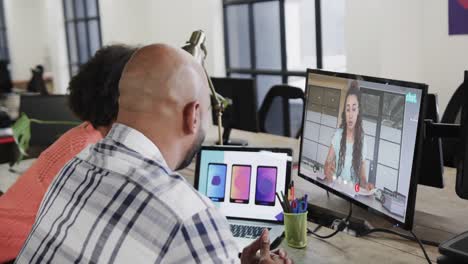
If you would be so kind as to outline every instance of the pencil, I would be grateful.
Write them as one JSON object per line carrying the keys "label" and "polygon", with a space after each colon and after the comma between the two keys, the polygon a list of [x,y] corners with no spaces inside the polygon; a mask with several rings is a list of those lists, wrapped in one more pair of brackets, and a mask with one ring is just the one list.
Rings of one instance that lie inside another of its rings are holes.
{"label": "pencil", "polygon": [[276,191],[276,195],[280,203],[281,207],[282,207],[284,212],[286,212],[286,209],[284,203],[281,199],[278,193]]}
{"label": "pencil", "polygon": [[283,198],[286,209],[285,211],[286,213],[290,213],[291,211],[290,206],[288,200],[287,200],[285,195],[284,194],[282,190],[281,193],[281,194]]}

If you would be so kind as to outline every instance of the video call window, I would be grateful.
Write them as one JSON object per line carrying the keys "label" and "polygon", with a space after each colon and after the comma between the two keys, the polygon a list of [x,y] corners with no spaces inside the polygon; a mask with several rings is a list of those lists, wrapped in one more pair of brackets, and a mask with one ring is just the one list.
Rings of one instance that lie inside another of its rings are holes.
{"label": "video call window", "polygon": [[308,78],[306,103],[299,172],[301,176],[327,188],[329,188],[383,213],[400,222],[405,222],[412,174],[412,165],[414,161],[420,110],[423,90],[399,85],[365,80],[312,73]]}
{"label": "video call window", "polygon": [[[378,189],[398,190],[399,161],[401,154],[401,148],[403,121],[405,106],[405,96],[377,90],[361,87],[361,102],[365,147],[367,182],[374,184]],[[310,90],[305,127],[304,140],[306,145],[304,158],[317,167],[323,169],[330,144],[336,130],[340,124],[340,102],[343,98],[340,89],[329,88],[316,86],[310,86]],[[381,173],[383,177],[376,177],[377,173]]]}

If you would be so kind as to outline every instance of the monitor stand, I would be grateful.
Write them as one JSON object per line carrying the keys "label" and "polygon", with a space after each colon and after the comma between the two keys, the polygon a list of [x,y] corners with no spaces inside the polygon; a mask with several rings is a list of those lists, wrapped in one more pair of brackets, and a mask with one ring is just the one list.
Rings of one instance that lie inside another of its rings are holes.
{"label": "monitor stand", "polygon": [[[307,214],[308,221],[310,221],[325,227],[332,227],[334,220],[340,220],[344,219],[348,216],[344,213],[337,212],[332,210],[309,203],[308,206],[308,216]],[[360,236],[373,227],[367,222],[365,220],[354,217],[351,215],[348,222],[347,228],[347,232],[351,233],[355,236]]]}
{"label": "monitor stand", "polygon": [[[228,126],[228,125],[224,127],[223,136],[222,134],[223,140],[223,145],[242,146],[248,146],[248,141],[240,139],[230,139],[231,130],[231,126]],[[215,144],[220,145],[218,140]]]}

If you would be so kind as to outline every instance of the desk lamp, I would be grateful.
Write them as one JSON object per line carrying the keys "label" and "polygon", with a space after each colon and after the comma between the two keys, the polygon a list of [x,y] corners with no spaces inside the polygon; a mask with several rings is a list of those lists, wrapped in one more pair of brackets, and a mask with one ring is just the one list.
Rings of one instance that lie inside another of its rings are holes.
{"label": "desk lamp", "polygon": [[222,116],[223,112],[229,104],[229,100],[225,98],[216,92],[212,83],[211,78],[209,78],[208,74],[204,65],[207,54],[205,43],[206,35],[202,30],[198,30],[193,32],[190,38],[182,48],[193,56],[202,66],[208,81],[209,87],[211,91],[211,95],[212,101],[215,105],[213,106],[217,114],[218,123],[218,144],[223,146],[222,130],[221,132]]}

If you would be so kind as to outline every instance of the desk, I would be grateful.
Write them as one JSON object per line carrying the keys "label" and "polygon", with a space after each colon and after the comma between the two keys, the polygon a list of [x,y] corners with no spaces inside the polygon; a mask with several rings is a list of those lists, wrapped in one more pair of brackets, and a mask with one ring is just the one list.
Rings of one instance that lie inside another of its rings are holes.
{"label": "desk", "polygon": [[[284,240],[280,246],[286,248],[296,263],[374,263],[378,262],[387,263],[426,263],[423,253],[417,243],[391,235],[378,233],[362,238],[357,238],[342,232],[329,240],[321,240],[310,235],[307,250],[300,250],[289,248]],[[456,234],[468,230],[468,200],[462,200],[455,194],[455,178],[456,170],[451,168],[445,168],[444,178],[445,182],[445,189],[439,189],[423,186],[418,186],[414,224],[414,231],[419,238],[441,242]],[[307,192],[310,201],[319,206],[328,208],[347,215],[350,203],[332,194],[328,198],[325,190],[297,176],[297,170],[294,170],[292,176],[295,182],[296,192],[301,195]],[[257,147],[284,147],[293,149],[293,160],[297,163],[299,152],[299,140],[266,134],[249,132],[237,130],[232,130],[231,137],[248,140],[250,146]],[[364,219],[373,226],[390,228],[391,224],[382,218],[359,207],[353,205],[353,217]],[[189,181],[193,182],[195,167],[193,163],[181,172]],[[424,245],[429,256],[434,263],[439,255],[437,247]],[[212,145],[216,139],[216,130],[209,130],[205,144]],[[321,229],[324,235],[332,230]],[[315,223],[309,223],[309,227],[314,228]]]}
{"label": "desk", "polygon": [[[321,240],[309,235],[308,248],[300,250],[289,248],[284,240],[280,246],[287,250],[296,263],[425,263],[424,255],[416,243],[393,236],[384,234],[377,234],[362,238],[357,238],[345,233],[340,233],[333,238],[326,240]],[[418,186],[414,231],[420,238],[439,241],[444,240],[452,235],[468,230],[468,221],[466,221],[468,214],[468,201],[459,199],[455,193],[455,169],[446,168],[444,177],[446,185],[445,189],[438,189],[422,186]],[[297,176],[297,171],[293,171],[293,177],[298,193],[308,193],[311,201],[320,206],[329,208],[346,214],[348,210],[348,202],[331,194],[328,199],[324,190],[308,182]],[[264,134],[233,130],[231,137],[245,139],[249,141],[250,146],[261,147],[288,147],[293,149],[293,160],[297,162],[299,149],[299,140]],[[389,223],[381,218],[354,205],[353,210],[353,216],[365,219],[375,227],[390,227]],[[14,181],[19,174],[8,172],[8,165],[3,163],[0,167],[0,190],[5,191]],[[193,162],[190,166],[180,172],[189,182],[193,183],[194,177],[195,164]],[[216,129],[212,128],[208,132],[205,144],[212,145],[216,138]],[[434,264],[439,253],[436,247],[425,246]],[[27,160],[22,162],[16,170],[23,171],[32,164],[33,160]],[[332,231],[324,228],[320,231],[326,233]],[[314,228],[315,223],[309,223],[309,227]]]}

